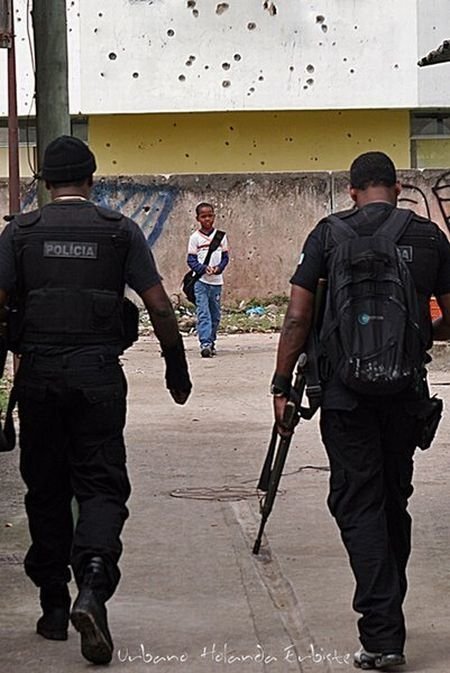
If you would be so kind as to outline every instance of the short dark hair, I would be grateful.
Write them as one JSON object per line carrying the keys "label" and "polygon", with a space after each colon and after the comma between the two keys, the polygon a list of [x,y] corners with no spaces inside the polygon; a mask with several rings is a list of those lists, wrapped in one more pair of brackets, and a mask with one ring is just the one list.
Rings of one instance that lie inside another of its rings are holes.
{"label": "short dark hair", "polygon": [[351,187],[362,190],[366,189],[370,186],[380,186],[390,187],[394,186],[397,181],[396,170],[394,164],[388,155],[382,152],[377,151],[373,151],[359,155],[353,162],[350,168],[350,179]]}
{"label": "short dark hair", "polygon": [[195,210],[197,218],[199,214],[201,209],[204,208],[210,208],[214,213],[214,206],[211,204],[206,202],[202,202],[197,205]]}

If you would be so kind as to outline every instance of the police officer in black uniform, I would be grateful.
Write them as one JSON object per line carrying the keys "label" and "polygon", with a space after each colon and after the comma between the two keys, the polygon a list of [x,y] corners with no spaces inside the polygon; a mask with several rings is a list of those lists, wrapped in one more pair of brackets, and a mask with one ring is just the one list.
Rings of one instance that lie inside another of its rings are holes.
{"label": "police officer in black uniform", "polygon": [[[402,607],[407,587],[406,570],[411,544],[411,519],[407,510],[407,502],[412,493],[413,454],[417,444],[415,416],[422,402],[407,390],[390,399],[365,400],[351,391],[334,374],[324,385],[321,419],[321,434],[330,462],[330,488],[328,506],[340,529],[356,580],[354,609],[362,615],[358,622],[361,650],[355,654],[354,665],[365,670],[404,664],[405,625]],[[414,215],[398,244],[403,251],[415,284],[422,318],[420,328],[427,349],[431,348],[432,338],[450,339],[450,246],[444,233],[430,220]],[[298,266],[292,278],[291,298],[279,342],[276,369],[272,387],[275,415],[279,430],[283,432],[283,415],[295,363],[305,344],[312,320],[314,295],[319,278],[327,278],[327,220],[322,220],[307,238]],[[356,205],[353,210],[338,214],[361,235],[371,236],[395,209],[400,188],[393,162],[382,152],[368,152],[355,159],[350,170],[350,194]],[[434,294],[444,315],[432,324],[428,302]]]}
{"label": "police officer in black uniform", "polygon": [[[69,618],[81,635],[81,653],[94,664],[107,664],[112,658],[113,644],[108,627],[105,603],[115,591],[120,575],[118,564],[122,549],[120,535],[128,513],[126,505],[130,492],[123,435],[126,412],[126,381],[118,358],[137,336],[137,319],[123,295],[126,283],[140,295],[148,311],[166,363],[166,384],[175,403],[184,404],[192,390],[184,349],[175,316],[146,241],[137,224],[119,212],[98,207],[89,198],[96,164],[94,155],[81,140],[63,135],[47,145],[41,174],[53,200],[41,209],[15,216],[0,236],[0,307],[9,305],[11,347],[21,360],[13,389],[18,401],[20,425],[20,470],[27,488],[25,500],[32,543],[25,559],[25,572],[39,588],[43,614],[37,622],[37,633],[48,639],[66,640]],[[68,589],[71,565],[79,591],[70,613],[71,598]],[[71,502],[75,497],[79,512],[74,530]]]}

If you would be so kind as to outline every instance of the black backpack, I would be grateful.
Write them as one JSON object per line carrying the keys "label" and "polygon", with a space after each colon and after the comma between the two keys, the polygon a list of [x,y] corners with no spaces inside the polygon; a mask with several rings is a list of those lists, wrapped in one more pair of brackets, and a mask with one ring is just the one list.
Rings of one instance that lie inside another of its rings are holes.
{"label": "black backpack", "polygon": [[360,236],[348,223],[334,215],[329,216],[326,248],[328,256],[328,284],[327,299],[320,336],[320,348],[327,362],[347,387],[362,395],[388,395],[397,393],[413,385],[421,374],[425,350],[419,327],[419,311],[417,293],[413,279],[396,243],[407,228],[413,212],[395,208],[386,220],[372,236]]}

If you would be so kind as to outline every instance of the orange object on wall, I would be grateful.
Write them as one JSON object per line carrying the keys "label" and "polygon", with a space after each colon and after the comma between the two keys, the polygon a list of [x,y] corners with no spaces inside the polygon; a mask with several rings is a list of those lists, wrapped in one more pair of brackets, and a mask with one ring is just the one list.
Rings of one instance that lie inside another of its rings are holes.
{"label": "orange object on wall", "polygon": [[431,319],[434,320],[441,316],[442,315],[440,309],[436,300],[433,296],[430,300],[430,309]]}

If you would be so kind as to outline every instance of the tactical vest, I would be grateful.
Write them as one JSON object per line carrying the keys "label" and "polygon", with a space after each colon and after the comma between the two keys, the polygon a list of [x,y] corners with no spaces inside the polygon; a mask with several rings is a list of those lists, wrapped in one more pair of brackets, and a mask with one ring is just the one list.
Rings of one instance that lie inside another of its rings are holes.
{"label": "tactical vest", "polygon": [[17,295],[12,314],[11,345],[18,352],[23,345],[49,344],[58,345],[103,344],[124,344],[123,296],[125,259],[129,249],[129,239],[121,214],[88,204],[78,205],[57,203],[16,217],[13,239],[17,273]]}

